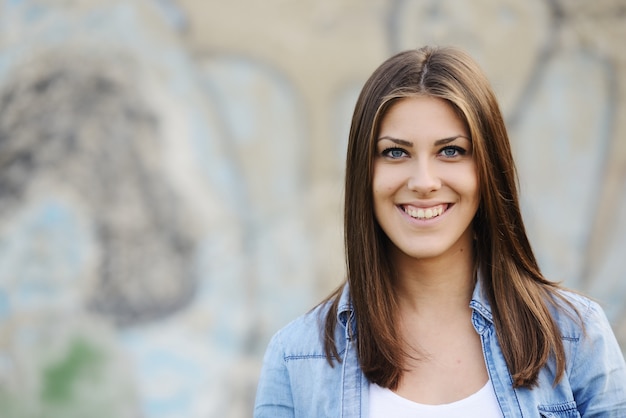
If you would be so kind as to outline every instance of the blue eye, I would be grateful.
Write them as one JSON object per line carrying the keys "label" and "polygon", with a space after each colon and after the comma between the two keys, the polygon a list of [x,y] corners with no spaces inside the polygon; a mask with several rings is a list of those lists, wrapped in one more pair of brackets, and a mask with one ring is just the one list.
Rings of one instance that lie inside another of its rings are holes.
{"label": "blue eye", "polygon": [[447,158],[452,158],[462,156],[466,154],[466,150],[460,147],[456,146],[450,146],[443,148],[440,152],[441,155]]}
{"label": "blue eye", "polygon": [[398,159],[407,156],[407,152],[400,148],[387,148],[389,149],[385,149],[382,153],[383,156],[388,157],[394,159]]}

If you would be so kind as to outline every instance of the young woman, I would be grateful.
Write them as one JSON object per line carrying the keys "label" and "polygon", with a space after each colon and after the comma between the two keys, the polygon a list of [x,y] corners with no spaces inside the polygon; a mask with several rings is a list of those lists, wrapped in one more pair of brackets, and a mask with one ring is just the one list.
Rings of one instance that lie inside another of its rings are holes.
{"label": "young woman", "polygon": [[626,418],[626,363],[600,306],[584,297],[565,290],[542,276],[525,232],[518,201],[515,168],[503,119],[490,85],[474,61],[458,49],[426,47],[397,54],[383,63],[367,81],[356,104],[349,138],[345,190],[345,245],[347,264],[347,282],[318,307],[276,333],[267,350],[257,392],[255,417],[615,417]]}

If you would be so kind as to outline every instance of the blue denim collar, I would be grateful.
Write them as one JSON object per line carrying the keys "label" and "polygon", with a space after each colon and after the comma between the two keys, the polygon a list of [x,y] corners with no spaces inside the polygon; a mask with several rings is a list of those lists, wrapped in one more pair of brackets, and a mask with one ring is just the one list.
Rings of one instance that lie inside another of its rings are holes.
{"label": "blue denim collar", "polygon": [[337,312],[338,318],[338,322],[344,327],[346,339],[351,340],[356,334],[356,319],[354,314],[354,310],[350,295],[349,286],[347,282],[343,288],[339,301]]}

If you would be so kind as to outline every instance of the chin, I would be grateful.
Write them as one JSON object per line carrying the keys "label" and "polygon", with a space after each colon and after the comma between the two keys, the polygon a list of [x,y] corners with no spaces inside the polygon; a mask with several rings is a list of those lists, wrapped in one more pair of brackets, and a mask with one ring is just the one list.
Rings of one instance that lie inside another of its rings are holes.
{"label": "chin", "polygon": [[402,257],[411,258],[417,260],[424,260],[435,259],[443,255],[444,251],[441,249],[435,248],[429,247],[431,248],[398,248],[396,247],[395,251],[398,256]]}

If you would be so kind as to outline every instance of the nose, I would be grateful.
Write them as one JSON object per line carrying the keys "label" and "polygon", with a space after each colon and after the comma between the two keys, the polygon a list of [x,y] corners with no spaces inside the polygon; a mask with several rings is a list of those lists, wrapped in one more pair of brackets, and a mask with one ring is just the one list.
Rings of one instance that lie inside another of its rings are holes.
{"label": "nose", "polygon": [[408,179],[407,186],[409,190],[417,192],[420,194],[425,195],[437,190],[441,187],[441,181],[432,163],[428,161],[416,161],[412,168],[411,173]]}

